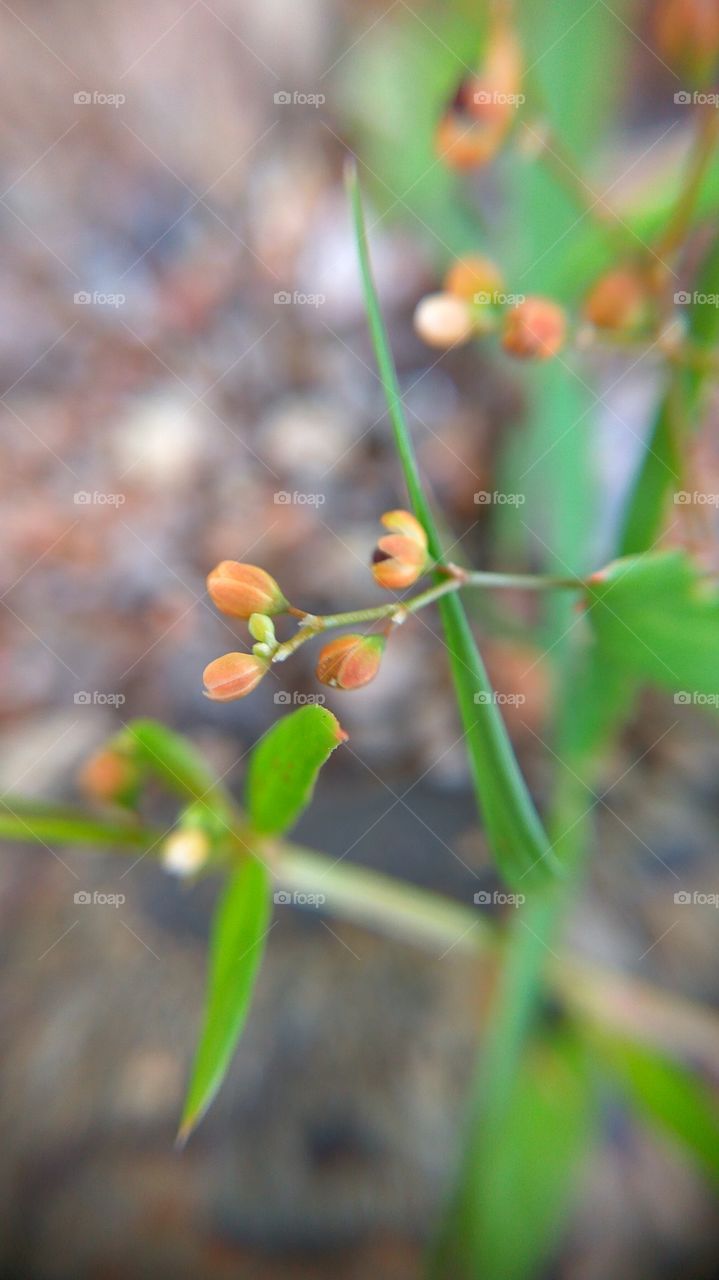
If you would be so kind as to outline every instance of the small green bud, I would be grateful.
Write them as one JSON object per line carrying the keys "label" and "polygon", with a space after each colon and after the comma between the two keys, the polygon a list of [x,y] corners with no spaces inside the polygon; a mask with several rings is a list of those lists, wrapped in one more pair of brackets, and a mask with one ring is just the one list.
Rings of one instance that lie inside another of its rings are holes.
{"label": "small green bud", "polygon": [[249,619],[248,625],[250,633],[254,639],[263,644],[272,647],[276,646],[276,639],[274,625],[270,617],[261,613],[253,613]]}

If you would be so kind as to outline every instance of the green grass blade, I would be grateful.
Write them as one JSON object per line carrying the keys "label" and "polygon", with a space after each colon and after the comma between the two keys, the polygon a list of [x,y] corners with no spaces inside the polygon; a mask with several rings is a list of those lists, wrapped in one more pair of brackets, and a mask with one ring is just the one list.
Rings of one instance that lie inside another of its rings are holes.
{"label": "green grass blade", "polygon": [[[510,883],[527,885],[530,872],[533,879],[546,878],[547,873],[557,869],[557,862],[520,770],[503,721],[492,696],[492,690],[463,607],[456,595],[438,602],[477,796],[491,847],[499,869]],[[348,188],[352,207],[368,321],[394,433],[394,437],[413,509],[428,534],[430,551],[437,560],[443,555],[435,519],[424,493],[414,449],[404,415],[401,394],[372,275],[368,251],[360,190],[354,165],[348,169]],[[486,700],[474,701],[479,694]]]}
{"label": "green grass blade", "polygon": [[270,888],[266,869],[251,856],[228,880],[216,909],[210,943],[208,984],[205,1015],[177,1141],[183,1144],[209,1106],[220,1087],[245,1022],[257,972],[261,961],[270,912]]}

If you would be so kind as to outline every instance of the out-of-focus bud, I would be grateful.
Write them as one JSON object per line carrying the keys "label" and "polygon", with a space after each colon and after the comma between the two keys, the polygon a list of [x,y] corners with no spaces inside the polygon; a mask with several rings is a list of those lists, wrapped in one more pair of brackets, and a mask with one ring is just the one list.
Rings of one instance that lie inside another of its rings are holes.
{"label": "out-of-focus bud", "polygon": [[385,643],[384,637],[379,635],[362,636],[358,634],[342,635],[329,642],[320,652],[317,664],[316,673],[318,680],[325,685],[347,691],[362,687],[372,681],[378,672]]}
{"label": "out-of-focus bud", "polygon": [[427,535],[418,520],[408,511],[396,510],[385,513],[381,518],[381,523],[392,532],[379,539],[372,561],[372,573],[378,585],[391,590],[401,590],[413,584],[428,568],[430,561],[427,545]]}
{"label": "out-of-focus bud", "polygon": [[136,798],[140,779],[139,771],[136,763],[127,753],[108,745],[94,754],[83,765],[78,778],[79,786],[89,798],[103,803],[132,806]]}
{"label": "out-of-focus bud", "polygon": [[491,304],[496,300],[497,295],[502,293],[505,282],[499,267],[489,259],[478,255],[473,255],[455,261],[446,273],[443,285],[444,291],[468,302]]}
{"label": "out-of-focus bud", "polygon": [[563,347],[566,335],[566,318],[563,309],[551,300],[540,297],[528,297],[522,303],[508,311],[505,316],[502,344],[507,353],[521,359],[548,359],[556,355]]}
{"label": "out-of-focus bud", "polygon": [[211,845],[207,834],[199,828],[180,828],[169,835],[162,847],[162,862],[166,870],[181,877],[186,877],[196,874],[206,862],[210,852]]}
{"label": "out-of-focus bud", "polygon": [[584,303],[584,314],[591,324],[600,329],[624,331],[638,329],[648,317],[649,307],[649,293],[646,280],[639,272],[630,268],[618,268],[608,272],[599,279],[590,291]]}
{"label": "out-of-focus bud", "polygon": [[254,613],[272,615],[284,612],[288,609],[288,603],[276,581],[265,571],[259,567],[230,560],[221,562],[207,577],[208,592],[219,610],[231,616],[247,619]]}
{"label": "out-of-focus bud", "polygon": [[657,47],[662,55],[672,66],[686,74],[693,83],[703,83],[710,77],[719,54],[719,7],[716,0],[658,0],[654,13],[654,31]]}
{"label": "out-of-focus bud", "polygon": [[428,295],[419,302],[414,314],[414,328],[419,337],[430,346],[441,349],[447,348],[465,343],[474,335],[474,319],[471,306],[464,300],[448,292],[440,292]]}
{"label": "out-of-focus bud", "polygon": [[223,702],[239,699],[253,691],[267,671],[269,665],[267,659],[248,653],[233,652],[221,656],[207,665],[203,673],[206,694],[210,699]]}
{"label": "out-of-focus bud", "polygon": [[461,170],[480,166],[489,162],[498,152],[515,117],[516,107],[520,100],[519,89],[521,85],[522,67],[521,50],[513,30],[504,19],[497,20],[489,36],[483,60],[477,72],[462,81],[451,104],[440,121],[435,138],[435,146],[438,153],[449,166]]}

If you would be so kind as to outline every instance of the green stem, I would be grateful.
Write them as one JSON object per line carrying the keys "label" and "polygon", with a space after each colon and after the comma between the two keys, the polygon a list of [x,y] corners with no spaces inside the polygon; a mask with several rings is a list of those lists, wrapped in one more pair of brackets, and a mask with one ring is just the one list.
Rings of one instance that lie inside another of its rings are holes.
{"label": "green stem", "polygon": [[586,584],[584,580],[547,575],[528,575],[500,574],[490,572],[455,570],[453,576],[408,599],[368,608],[329,615],[304,615],[295,636],[278,646],[272,658],[273,662],[283,662],[307,641],[330,629],[385,619],[399,623],[408,615],[412,614],[446,596],[468,587],[533,590],[566,589],[582,590]]}

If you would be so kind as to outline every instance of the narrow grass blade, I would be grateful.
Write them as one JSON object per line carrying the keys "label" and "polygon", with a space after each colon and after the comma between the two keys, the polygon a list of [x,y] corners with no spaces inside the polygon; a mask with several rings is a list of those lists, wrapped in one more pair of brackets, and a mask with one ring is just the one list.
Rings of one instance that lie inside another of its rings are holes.
{"label": "narrow grass blade", "polygon": [[[537,882],[559,867],[518,765],[461,601],[455,595],[438,602],[478,801],[497,866],[509,882],[527,887],[530,877]],[[360,190],[355,168],[350,166],[347,179],[354,220],[368,322],[394,433],[394,438],[414,512],[427,532],[431,554],[438,560],[443,555],[435,520],[422,486],[412,440],[405,419],[398,382],[370,266]]]}

